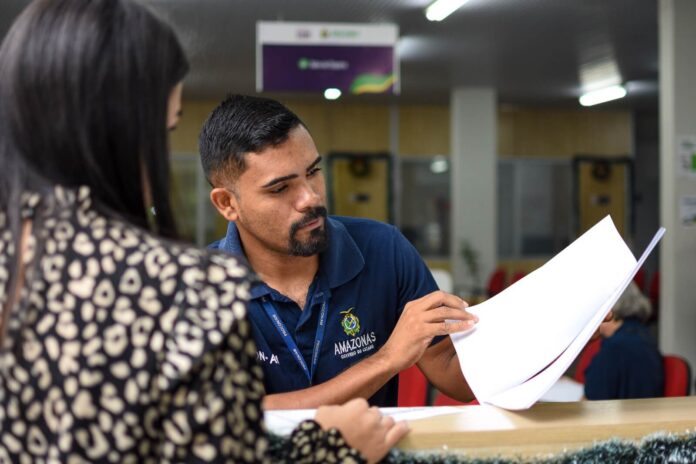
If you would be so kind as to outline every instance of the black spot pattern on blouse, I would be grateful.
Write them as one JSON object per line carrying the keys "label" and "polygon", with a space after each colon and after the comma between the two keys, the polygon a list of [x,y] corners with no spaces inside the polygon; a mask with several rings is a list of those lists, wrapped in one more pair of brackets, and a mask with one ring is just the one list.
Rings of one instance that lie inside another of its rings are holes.
{"label": "black spot pattern on blouse", "polygon": [[[106,462],[121,463],[212,462],[364,462],[359,453],[347,445],[336,430],[324,431],[310,420],[296,429],[281,456],[270,457],[260,401],[263,395],[262,369],[256,364],[256,350],[245,314],[249,293],[249,270],[232,257],[214,254],[161,239],[127,223],[103,215],[91,205],[89,189],[70,190],[57,187],[51,194],[23,196],[22,217],[33,220],[33,232],[23,259],[26,264],[26,281],[8,319],[7,335],[0,353],[0,463]],[[15,252],[4,214],[0,212],[0,309],[7,300],[9,265]]]}

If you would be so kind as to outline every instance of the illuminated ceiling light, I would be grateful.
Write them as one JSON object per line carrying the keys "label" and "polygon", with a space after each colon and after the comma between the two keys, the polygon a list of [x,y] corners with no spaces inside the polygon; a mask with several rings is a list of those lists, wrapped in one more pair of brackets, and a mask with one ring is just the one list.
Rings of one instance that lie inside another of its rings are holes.
{"label": "illuminated ceiling light", "polygon": [[431,5],[426,8],[425,13],[427,19],[431,21],[441,21],[467,2],[469,0],[436,0]]}
{"label": "illuminated ceiling light", "polygon": [[338,99],[341,95],[342,94],[339,88],[329,88],[324,91],[324,98],[328,100],[334,100]]}
{"label": "illuminated ceiling light", "polygon": [[622,98],[627,94],[626,89],[620,85],[614,85],[586,93],[579,98],[579,101],[582,106],[591,106]]}

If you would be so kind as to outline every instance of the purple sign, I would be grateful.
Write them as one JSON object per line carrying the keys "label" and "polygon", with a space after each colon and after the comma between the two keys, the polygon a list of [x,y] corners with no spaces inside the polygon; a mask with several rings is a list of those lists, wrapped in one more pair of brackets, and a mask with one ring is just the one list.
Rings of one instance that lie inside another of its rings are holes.
{"label": "purple sign", "polygon": [[278,45],[264,45],[262,47],[263,90],[281,92],[322,92],[328,88],[336,88],[352,94],[379,93],[395,93],[394,48],[390,46]]}

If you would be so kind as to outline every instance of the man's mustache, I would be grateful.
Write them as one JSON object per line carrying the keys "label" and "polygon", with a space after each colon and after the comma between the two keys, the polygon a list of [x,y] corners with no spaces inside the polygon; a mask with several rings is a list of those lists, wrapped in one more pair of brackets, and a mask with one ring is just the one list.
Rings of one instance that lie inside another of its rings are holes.
{"label": "man's mustache", "polygon": [[318,206],[313,208],[300,220],[296,222],[292,225],[291,230],[293,233],[317,219],[321,217],[322,218],[326,218],[328,213],[326,208],[322,206]]}

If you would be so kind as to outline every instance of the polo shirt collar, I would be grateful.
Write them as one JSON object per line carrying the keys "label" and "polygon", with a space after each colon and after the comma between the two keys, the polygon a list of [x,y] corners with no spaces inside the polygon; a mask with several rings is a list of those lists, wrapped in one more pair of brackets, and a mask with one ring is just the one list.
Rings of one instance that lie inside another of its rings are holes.
{"label": "polo shirt collar", "polygon": [[326,222],[329,235],[329,246],[326,252],[321,255],[320,260],[320,272],[324,272],[328,279],[329,286],[332,290],[348,282],[358,275],[365,265],[365,260],[361,251],[349,233],[344,224],[335,219],[328,217]]}
{"label": "polo shirt collar", "polygon": [[239,256],[243,256],[246,261],[246,256],[242,247],[241,242],[238,231],[234,222],[230,221],[228,225],[226,236],[217,244],[220,249],[225,251],[225,252]]}
{"label": "polo shirt collar", "polygon": [[[329,288],[332,289],[341,286],[358,275],[365,265],[365,260],[361,251],[342,223],[328,216],[326,221],[329,240],[328,249],[320,255],[320,265],[319,272],[327,276]],[[243,257],[248,261],[244,252],[235,222],[229,222],[226,236],[217,244],[218,248],[228,253]],[[271,293],[271,289],[266,285],[260,282],[252,287],[251,298],[256,299]]]}
{"label": "polo shirt collar", "polygon": [[[209,246],[212,248],[217,249],[236,256],[242,258],[243,262],[251,268],[242,246],[238,230],[235,223],[230,220],[225,237]],[[271,289],[266,285],[255,275],[252,279],[251,298],[254,299],[260,298],[271,293]]]}

